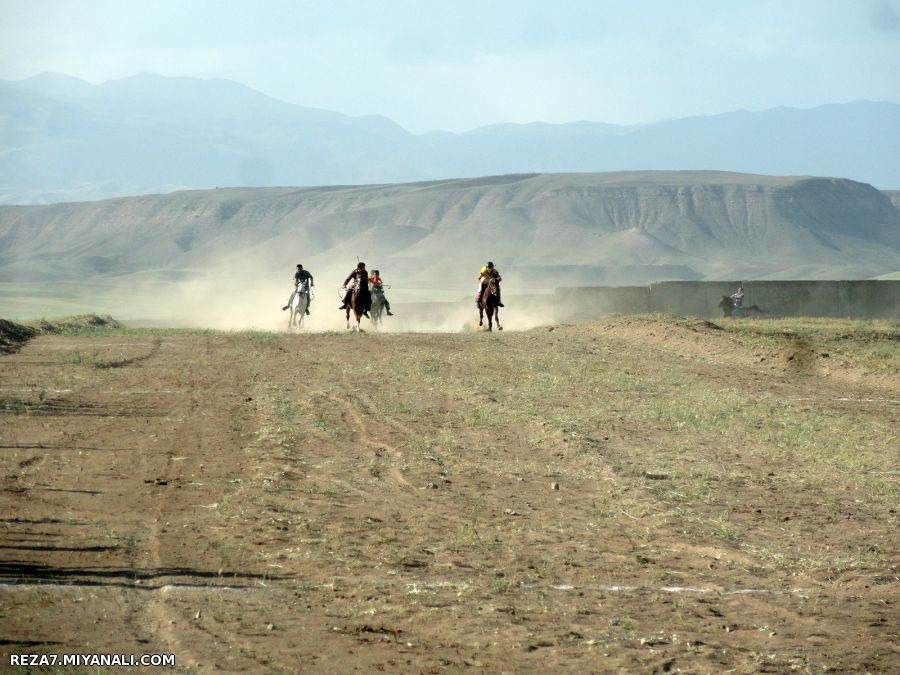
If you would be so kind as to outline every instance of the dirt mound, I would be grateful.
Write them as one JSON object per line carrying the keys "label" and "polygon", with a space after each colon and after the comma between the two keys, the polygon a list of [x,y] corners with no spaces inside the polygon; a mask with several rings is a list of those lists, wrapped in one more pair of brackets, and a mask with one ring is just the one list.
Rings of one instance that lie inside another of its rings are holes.
{"label": "dirt mound", "polygon": [[4,319],[0,319],[0,353],[10,353],[17,350],[21,345],[39,333],[36,329]]}
{"label": "dirt mound", "polygon": [[818,360],[821,356],[815,352],[807,342],[798,340],[780,350],[778,354],[780,360],[784,365],[786,370],[791,373],[798,374],[806,374],[810,375],[815,373]]}
{"label": "dirt mound", "polygon": [[118,328],[122,325],[110,316],[103,317],[93,314],[89,314],[62,318],[54,321],[40,320],[23,324],[3,319],[0,319],[0,353],[10,353],[18,350],[26,342],[39,334],[56,334],[63,335],[90,329]]}
{"label": "dirt mound", "polygon": [[660,315],[616,317],[596,324],[590,329],[618,336],[629,341],[632,345],[664,350],[688,358],[698,358],[719,363],[731,362],[738,360],[747,364],[760,362],[761,354],[755,350],[748,350],[731,338],[721,326],[701,318]]}

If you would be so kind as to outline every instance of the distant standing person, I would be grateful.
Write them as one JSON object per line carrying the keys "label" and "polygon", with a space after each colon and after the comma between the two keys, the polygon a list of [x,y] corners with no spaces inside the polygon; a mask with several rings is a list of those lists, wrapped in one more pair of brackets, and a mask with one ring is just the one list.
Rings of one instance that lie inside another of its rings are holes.
{"label": "distant standing person", "polygon": [[[294,276],[294,289],[287,304],[282,309],[283,312],[289,309],[298,291],[299,287],[303,282],[308,281],[309,285],[308,288],[311,289],[314,285],[313,277],[310,272],[306,271],[302,264],[297,264]],[[309,306],[311,303],[311,293],[308,293],[308,300],[305,314],[310,315]]]}
{"label": "distant standing person", "polygon": [[730,296],[732,301],[733,309],[733,316],[737,317],[742,315],[742,308],[744,297],[744,292],[742,286],[739,286],[736,292]]}

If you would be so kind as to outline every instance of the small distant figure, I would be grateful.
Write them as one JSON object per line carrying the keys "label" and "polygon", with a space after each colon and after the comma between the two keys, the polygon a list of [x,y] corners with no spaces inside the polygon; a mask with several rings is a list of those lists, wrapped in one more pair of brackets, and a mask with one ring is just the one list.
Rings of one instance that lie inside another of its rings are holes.
{"label": "small distant figure", "polygon": [[481,270],[477,280],[479,284],[478,290],[476,296],[476,306],[481,308],[481,298],[489,282],[493,279],[495,283],[496,297],[499,307],[505,307],[501,300],[500,288],[499,284],[502,279],[500,274],[493,262],[489,261]]}
{"label": "small distant figure", "polygon": [[384,282],[380,276],[380,272],[377,269],[372,271],[372,276],[369,277],[369,281],[372,285],[373,301],[373,305],[380,301],[386,311],[387,316],[394,316],[391,311],[390,304],[384,293]]}
{"label": "small distant figure", "polygon": [[732,307],[733,308],[732,315],[735,317],[740,317],[743,313],[743,308],[744,292],[742,286],[739,286],[736,292],[731,295]]}
{"label": "small distant figure", "polygon": [[739,287],[738,291],[730,295],[723,295],[718,305],[722,311],[725,318],[745,316],[759,316],[757,317],[769,316],[769,313],[763,310],[757,305],[743,306],[744,297],[743,288]]}
{"label": "small distant figure", "polygon": [[[307,289],[311,289],[314,285],[313,275],[305,269],[302,264],[297,264],[294,276],[294,288],[287,304],[282,309],[283,312],[290,308],[295,296],[304,282],[308,282]],[[311,293],[307,293],[307,306],[305,312],[306,316],[310,314],[309,307],[311,303]]]}

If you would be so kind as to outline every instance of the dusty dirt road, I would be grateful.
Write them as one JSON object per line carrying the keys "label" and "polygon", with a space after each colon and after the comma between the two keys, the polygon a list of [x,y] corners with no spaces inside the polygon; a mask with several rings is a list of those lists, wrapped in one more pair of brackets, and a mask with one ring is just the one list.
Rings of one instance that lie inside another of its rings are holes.
{"label": "dusty dirt road", "polygon": [[456,672],[476,667],[491,672],[895,672],[900,668],[898,527],[898,377],[843,368],[836,359],[753,345],[702,324],[620,319],[591,325],[499,334],[415,335],[124,334],[105,337],[38,337],[16,354],[0,357],[0,654],[7,669],[9,653],[175,653],[178,670],[276,672]]}

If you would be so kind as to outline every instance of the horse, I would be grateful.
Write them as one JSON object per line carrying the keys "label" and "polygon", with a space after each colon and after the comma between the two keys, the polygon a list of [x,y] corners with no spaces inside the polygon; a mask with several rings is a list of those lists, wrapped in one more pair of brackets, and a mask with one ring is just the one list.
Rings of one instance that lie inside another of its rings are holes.
{"label": "horse", "polygon": [[487,283],[485,288],[482,292],[479,301],[479,326],[483,326],[485,311],[487,312],[488,324],[487,331],[492,331],[494,319],[496,321],[498,330],[503,330],[499,318],[499,301],[497,293],[496,280],[492,277]]}
{"label": "horse", "polygon": [[723,295],[717,306],[722,310],[724,318],[729,318],[733,316],[734,310],[734,303],[732,298],[728,295]]}
{"label": "horse", "polygon": [[355,282],[351,295],[350,302],[346,309],[347,329],[351,329],[350,316],[351,309],[353,310],[356,320],[353,330],[360,332],[364,332],[360,326],[361,319],[365,312],[369,311],[372,303],[372,300],[367,283]]}
{"label": "horse", "polygon": [[303,327],[302,326],[306,310],[308,308],[310,299],[309,295],[310,291],[308,281],[302,281],[298,286],[292,298],[290,309],[288,327],[289,330],[294,327],[298,329]]}
{"label": "horse", "polygon": [[380,327],[384,310],[385,309],[384,305],[385,299],[383,293],[375,292],[371,294],[371,308],[370,313],[373,326],[377,329]]}

